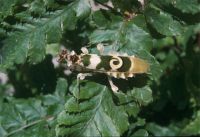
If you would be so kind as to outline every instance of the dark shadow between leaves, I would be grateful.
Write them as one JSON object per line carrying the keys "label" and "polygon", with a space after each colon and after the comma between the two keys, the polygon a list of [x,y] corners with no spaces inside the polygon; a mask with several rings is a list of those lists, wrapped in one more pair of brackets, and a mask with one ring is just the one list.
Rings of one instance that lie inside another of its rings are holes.
{"label": "dark shadow between leaves", "polygon": [[83,34],[86,30],[89,31],[91,29],[87,23],[83,21],[78,21],[75,29],[71,30],[65,30],[64,34],[63,35],[61,40],[61,44],[65,46],[68,50],[73,50],[77,53],[78,53],[82,52],[80,51],[81,47],[86,46],[89,42],[87,34]]}
{"label": "dark shadow between leaves", "polygon": [[[134,88],[135,87],[140,88],[145,86],[146,85],[149,78],[148,77],[146,74],[139,74],[141,75],[136,75],[136,76],[132,78],[128,78],[127,80],[123,79],[120,79],[112,78],[113,82],[119,89],[120,90],[125,93],[130,90]],[[86,79],[93,81],[102,85],[104,85],[110,88],[111,88],[109,84],[107,76],[104,74],[95,74],[95,75],[91,77],[87,77]]]}
{"label": "dark shadow between leaves", "polygon": [[42,93],[42,94],[46,94],[51,93],[54,91],[55,91],[56,81],[56,73],[54,67],[52,63],[52,56],[50,56],[48,55],[43,61],[35,65],[31,65],[27,63],[26,63],[22,65],[16,65],[16,68],[8,71],[9,81],[14,87],[15,91],[14,95],[15,97],[24,98],[36,96]]}

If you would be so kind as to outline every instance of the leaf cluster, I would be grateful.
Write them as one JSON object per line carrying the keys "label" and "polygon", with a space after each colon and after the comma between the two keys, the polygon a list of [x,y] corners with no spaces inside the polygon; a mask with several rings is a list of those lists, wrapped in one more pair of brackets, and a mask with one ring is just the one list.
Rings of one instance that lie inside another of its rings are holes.
{"label": "leaf cluster", "polygon": [[[4,137],[17,136],[23,137],[32,136],[42,137],[47,136],[124,136],[132,137],[135,136],[146,136],[150,135],[159,136],[200,135],[199,125],[200,121],[200,30],[200,0],[144,0],[144,3],[138,0],[93,0],[0,0],[0,97],[0,136]],[[150,70],[147,75],[137,75],[129,80],[113,79],[114,82],[120,89],[119,93],[112,93],[105,75],[97,74],[77,84],[76,73],[66,76],[65,65],[59,64],[55,61],[60,49],[64,47],[70,50],[74,50],[80,54],[80,47],[87,46],[90,52],[97,54],[96,44],[103,43],[105,46],[105,52],[113,51],[137,56],[147,61],[150,65]],[[2,73],[6,74],[8,80],[3,80]]]}

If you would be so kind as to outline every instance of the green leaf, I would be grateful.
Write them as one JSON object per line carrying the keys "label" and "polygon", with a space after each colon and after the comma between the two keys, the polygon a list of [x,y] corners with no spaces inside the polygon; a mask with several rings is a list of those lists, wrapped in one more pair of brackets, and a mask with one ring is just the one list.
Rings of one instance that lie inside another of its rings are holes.
{"label": "green leaf", "polygon": [[92,13],[90,17],[90,24],[95,27],[98,27],[95,29],[99,30],[97,29],[107,29],[105,28],[109,29],[107,28],[112,29],[117,29],[115,30],[121,29],[117,27],[121,26],[121,24],[123,21],[123,17],[118,14],[114,14],[112,11],[108,10],[101,9],[99,10],[98,10]]}
{"label": "green leaf", "polygon": [[151,133],[156,136],[176,136],[177,135],[177,131],[176,131],[173,129],[166,127],[161,126],[154,123],[151,123],[147,124],[146,128],[149,133]]}
{"label": "green leaf", "polygon": [[124,47],[132,51],[135,50],[142,50],[140,49],[150,51],[152,48],[153,43],[152,40],[151,36],[146,31],[139,27],[134,24],[134,22],[130,21],[126,24],[126,26],[122,32],[124,32],[126,47]]}
{"label": "green leaf", "polygon": [[124,108],[126,112],[129,116],[137,117],[138,114],[140,110],[139,104],[136,102],[132,102],[135,101],[135,98],[133,97],[129,94],[126,94],[120,93],[115,95],[117,96],[117,97],[119,101],[119,105],[120,105],[124,104]]}
{"label": "green leaf", "polygon": [[107,19],[106,16],[111,15],[105,10],[102,9],[91,13],[90,19],[91,17],[91,22],[90,22],[92,26],[105,27],[109,25],[112,21],[112,19],[110,20]]}
{"label": "green leaf", "polygon": [[48,108],[46,110],[48,115],[56,115],[62,111],[64,107],[64,105],[66,101],[69,97],[65,95],[67,94],[68,82],[63,78],[59,78],[57,81],[57,83],[55,91],[53,95],[46,95],[41,97],[43,105]]}
{"label": "green leaf", "polygon": [[81,18],[86,17],[90,14],[90,10],[91,11],[89,2],[84,0],[79,0],[75,2],[73,7],[74,7],[76,14],[76,16],[80,18],[81,16]]}
{"label": "green leaf", "polygon": [[66,94],[67,89],[68,85],[68,84],[67,80],[63,78],[59,78],[57,81],[56,89],[55,94],[60,97],[63,97],[63,99]]}
{"label": "green leaf", "polygon": [[[48,17],[46,18],[38,18],[34,20],[32,18],[28,18],[28,22],[23,25],[24,26],[17,25],[18,29],[21,29],[22,32],[16,32],[10,35],[9,38],[4,41],[2,51],[1,50],[2,58],[1,67],[7,68],[11,67],[14,63],[20,64],[24,63],[27,58],[28,58],[29,62],[30,62],[34,64],[39,62],[43,60],[45,56],[46,50],[46,44],[50,42],[57,42],[61,39],[62,35],[61,35],[64,29],[74,29],[74,27],[78,18],[79,19],[87,15],[88,15],[89,8],[87,3],[82,1],[83,0],[77,0],[71,4],[66,7],[65,9],[59,10],[51,14],[45,15]],[[83,10],[79,11],[80,7]],[[54,39],[51,38],[55,35]]]}
{"label": "green leaf", "polygon": [[[3,104],[3,108],[1,112],[0,113],[0,122],[2,126],[1,127],[1,132],[0,134],[6,136],[11,136],[13,135],[18,136],[28,134],[33,134],[33,133],[38,131],[38,136],[40,136],[45,133],[43,132],[41,132],[43,127],[43,130],[50,132],[48,128],[44,129],[44,126],[45,126],[49,123],[45,123],[47,122],[45,121],[52,120],[51,118],[46,118],[46,112],[44,108],[43,106],[42,108],[41,101],[39,100],[34,99],[31,99],[27,100],[14,100],[9,103],[7,103]],[[36,126],[27,130],[25,129],[32,126]],[[43,126],[41,127],[40,128],[41,123],[43,123]],[[51,133],[53,134],[52,130]],[[40,130],[40,133],[39,131],[37,130]]]}
{"label": "green leaf", "polygon": [[194,119],[195,120],[191,120],[191,121],[186,127],[181,130],[181,135],[188,136],[195,135],[193,136],[198,135],[200,134],[200,128],[199,130],[200,124],[200,110],[199,112],[198,110],[197,115]]}
{"label": "green leaf", "polygon": [[2,137],[13,136],[18,137],[22,137],[33,136],[42,137],[46,136],[53,137],[55,136],[55,117],[63,110],[65,101],[67,97],[65,96],[67,88],[67,82],[64,78],[59,78],[57,82],[57,86],[56,88],[55,95],[47,95],[37,98],[24,99],[20,99],[8,98],[8,100],[6,103],[0,102],[1,109],[0,114],[0,134]]}
{"label": "green leaf", "polygon": [[136,101],[137,101],[141,104],[146,105],[150,103],[150,101],[151,103],[153,99],[152,96],[152,92],[150,88],[149,87],[145,87],[143,88],[134,88],[131,92],[130,94],[134,97]]}
{"label": "green leaf", "polygon": [[49,130],[49,129],[45,127],[47,127],[47,123],[45,122],[41,122],[36,125],[31,126],[27,129],[29,130],[24,131],[20,131],[16,134],[12,135],[8,135],[11,137],[36,137],[34,136],[41,137],[47,136],[50,137],[55,137],[55,135],[53,131],[54,130]]}
{"label": "green leaf", "polygon": [[18,1],[19,0],[8,0],[10,1],[1,0],[0,3],[1,7],[0,5],[0,18],[2,17],[6,17],[6,16],[14,14],[13,13],[14,7],[15,7]]}
{"label": "green leaf", "polygon": [[191,1],[185,0],[172,0],[174,1],[170,0],[157,0],[159,1],[154,1],[162,5],[168,6],[172,6],[180,10],[184,13],[188,13],[195,14],[199,12],[200,12],[200,4],[198,0],[189,0]]}
{"label": "green leaf", "polygon": [[[57,135],[63,136],[67,135],[68,136],[74,135],[72,136],[77,136],[81,135],[86,136],[100,136],[98,135],[107,136],[119,136],[127,130],[129,124],[128,123],[128,119],[127,115],[122,106],[116,106],[113,101],[112,98],[111,91],[109,90],[104,86],[90,82],[87,82],[86,85],[82,86],[81,85],[79,99],[84,101],[78,102],[80,101],[73,97],[72,98],[68,100],[65,106],[65,111],[61,112],[58,117],[58,124],[56,130]],[[107,124],[101,124],[103,123],[101,122],[105,123]]]}
{"label": "green leaf", "polygon": [[112,41],[117,40],[114,38],[118,37],[116,35],[117,31],[115,30],[98,30],[94,31],[90,37],[90,41],[93,43],[99,43],[108,41]]}
{"label": "green leaf", "polygon": [[113,28],[102,30],[97,30],[92,33],[90,37],[90,42],[93,43],[98,43],[105,42],[109,41],[112,42],[113,47],[117,48],[115,49],[128,48],[132,48],[128,50],[134,51],[133,50],[145,49],[150,50],[152,47],[153,43],[150,35],[141,28],[135,25],[133,21],[128,22],[118,21],[116,26]]}
{"label": "green leaf", "polygon": [[16,106],[15,106],[18,111],[19,114],[20,112],[21,116],[22,114],[25,119],[29,121],[29,120],[33,120],[38,118],[43,117],[47,114],[46,113],[44,109],[43,107],[42,109],[41,102],[42,101],[36,100],[30,100],[27,102],[24,101],[24,100],[20,100],[15,102],[16,104]]}
{"label": "green leaf", "polygon": [[2,126],[0,122],[0,136],[4,137],[5,135],[6,137],[7,132],[6,131]]}
{"label": "green leaf", "polygon": [[[146,105],[153,101],[152,95],[152,91],[151,90],[148,86],[143,86],[145,87],[136,88],[138,87],[133,87],[133,89],[129,91],[125,94],[124,93],[120,93],[116,95],[118,97],[120,105],[121,104],[123,104],[130,103],[129,105],[133,106],[132,111],[136,112],[137,115],[137,111],[138,107],[135,103],[131,103],[133,101],[134,101],[140,104],[141,105]],[[130,109],[129,111],[131,111]],[[135,111],[134,110],[135,108]]]}
{"label": "green leaf", "polygon": [[150,8],[145,11],[145,15],[148,23],[158,32],[163,35],[170,36],[174,36],[181,35],[183,32],[183,28],[181,24],[170,16],[170,14],[168,14],[159,10],[154,7],[155,8]]}
{"label": "green leaf", "polygon": [[36,0],[31,3],[29,8],[30,12],[33,12],[37,14],[41,14],[45,12],[45,6],[43,2],[45,1]]}
{"label": "green leaf", "polygon": [[173,2],[173,6],[181,10],[182,12],[195,14],[196,13],[200,12],[200,4],[198,0],[190,0],[192,1],[184,0],[177,0]]}
{"label": "green leaf", "polygon": [[144,129],[140,129],[138,130],[132,135],[130,136],[133,137],[144,136],[148,136],[149,135],[147,131]]}

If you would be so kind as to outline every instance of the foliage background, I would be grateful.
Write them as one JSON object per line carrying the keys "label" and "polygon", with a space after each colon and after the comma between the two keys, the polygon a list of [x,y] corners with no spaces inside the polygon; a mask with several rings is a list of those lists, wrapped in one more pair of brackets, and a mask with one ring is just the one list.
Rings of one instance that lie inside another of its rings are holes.
{"label": "foliage background", "polygon": [[[0,76],[0,136],[4,137],[13,136],[18,137],[35,136],[39,137],[50,136],[115,136],[142,136],[153,135],[155,136],[200,135],[200,39],[200,0],[147,0],[143,2],[135,0],[111,0],[112,6],[109,5],[107,0],[11,0],[0,0],[0,65],[1,75],[5,73],[9,80],[4,81]],[[70,50],[74,50],[80,54],[80,47],[87,46],[92,53],[97,53],[95,45],[99,43],[104,43],[107,51],[114,50],[120,52],[125,52],[131,55],[136,55],[148,61],[151,66],[151,69],[148,75],[139,75],[126,81],[113,79],[120,89],[118,94],[113,93],[110,89],[104,75],[95,75],[81,82],[80,87],[76,86],[76,74],[66,75],[64,65],[56,64],[55,60],[61,48],[64,47]],[[91,7],[93,1],[102,6],[102,9]],[[123,13],[130,13],[129,15]]]}

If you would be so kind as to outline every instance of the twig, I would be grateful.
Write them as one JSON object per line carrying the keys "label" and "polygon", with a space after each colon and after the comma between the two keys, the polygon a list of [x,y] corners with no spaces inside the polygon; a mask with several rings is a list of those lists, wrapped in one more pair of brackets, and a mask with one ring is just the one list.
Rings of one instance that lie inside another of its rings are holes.
{"label": "twig", "polygon": [[13,131],[7,134],[5,137],[8,137],[12,135],[25,129],[39,123],[43,121],[46,121],[50,119],[54,119],[54,117],[53,116],[49,116],[44,118],[43,118],[35,121],[24,126],[20,127],[20,128]]}

